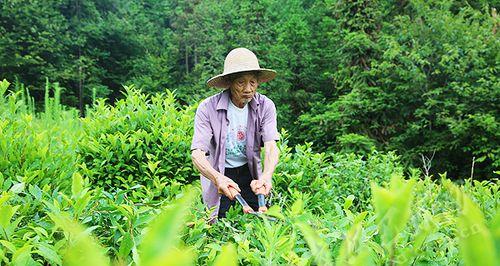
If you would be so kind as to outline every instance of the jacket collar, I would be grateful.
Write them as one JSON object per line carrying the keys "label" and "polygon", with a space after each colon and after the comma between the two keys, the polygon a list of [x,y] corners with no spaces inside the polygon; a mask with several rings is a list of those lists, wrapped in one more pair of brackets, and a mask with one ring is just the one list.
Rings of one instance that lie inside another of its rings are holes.
{"label": "jacket collar", "polygon": [[[222,109],[227,111],[229,102],[230,100],[230,89],[227,89],[223,91],[221,96],[217,104],[217,110],[221,110]],[[258,108],[259,104],[257,100],[257,96],[258,94],[257,91],[250,102],[249,101],[249,106],[254,110],[256,110]]]}

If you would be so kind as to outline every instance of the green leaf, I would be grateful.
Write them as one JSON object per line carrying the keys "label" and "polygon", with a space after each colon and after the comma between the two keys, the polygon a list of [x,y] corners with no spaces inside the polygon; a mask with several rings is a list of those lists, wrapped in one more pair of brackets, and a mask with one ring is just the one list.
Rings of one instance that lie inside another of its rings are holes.
{"label": "green leaf", "polygon": [[42,191],[36,184],[34,185],[30,185],[28,188],[29,193],[38,200],[41,200],[42,196]]}
{"label": "green leaf", "polygon": [[68,249],[67,249],[63,259],[63,264],[71,266],[83,265],[102,266],[109,265],[108,259],[106,258],[104,250],[89,234],[85,233],[84,227],[70,218],[66,213],[50,213],[49,215],[56,225],[61,228],[70,236],[71,240]]}
{"label": "green leaf", "polygon": [[20,206],[3,205],[5,206],[0,206],[0,227],[4,228],[4,229],[8,227],[10,225],[10,221],[16,212],[19,207]]}
{"label": "green leaf", "polygon": [[10,197],[10,194],[8,192],[4,191],[0,197],[0,206],[4,205],[2,204],[8,201]]}
{"label": "green leaf", "polygon": [[317,265],[333,265],[333,263],[328,246],[324,240],[320,238],[320,236],[307,224],[303,222],[295,222],[296,226],[300,229],[314,257],[315,261]]}
{"label": "green leaf", "polygon": [[238,265],[238,259],[236,249],[232,243],[227,243],[226,245],[222,247],[222,250],[215,260],[213,266],[234,266]]}
{"label": "green leaf", "polygon": [[72,185],[71,189],[73,198],[77,198],[77,197],[81,192],[83,190],[84,182],[82,176],[77,172],[75,172],[72,176]]}
{"label": "green leaf", "polygon": [[173,249],[165,253],[158,254],[154,260],[146,264],[142,263],[138,265],[164,266],[191,266],[195,265],[193,260],[196,257],[191,250],[187,249]]}
{"label": "green leaf", "polygon": [[[195,198],[195,192],[193,189],[189,189],[184,196],[161,212],[152,222],[147,231],[139,248],[139,253],[141,257],[141,265],[157,265],[170,253],[179,245],[180,241],[181,230],[184,226],[184,220]],[[177,249],[182,255],[177,254],[181,257],[185,255],[181,250]]]}
{"label": "green leaf", "polygon": [[382,245],[388,249],[393,249],[392,243],[397,242],[399,233],[405,228],[411,214],[411,206],[413,198],[413,190],[414,180],[404,181],[401,176],[395,174],[391,176],[390,186],[388,189],[380,187],[374,183],[371,183],[373,204],[375,209],[376,220],[380,227],[382,238]]}
{"label": "green leaf", "polygon": [[85,190],[84,188],[84,192],[83,197],[81,194],[76,201],[74,205],[74,212],[76,216],[80,215],[80,214],[88,204],[92,198],[91,192],[90,192],[87,187]]}
{"label": "green leaf", "polygon": [[293,203],[293,204],[291,208],[291,214],[295,216],[301,214],[303,211],[304,206],[303,205],[303,200],[300,198]]}
{"label": "green leaf", "polygon": [[15,253],[16,249],[17,250],[15,246],[13,245],[15,244],[13,244],[8,241],[4,240],[0,240],[0,244],[1,244],[8,249],[11,253]]}
{"label": "green leaf", "polygon": [[354,195],[350,195],[346,197],[344,203],[343,207],[345,211],[349,209],[352,205],[353,201],[354,201],[355,197]]}
{"label": "green leaf", "polygon": [[125,259],[131,251],[134,246],[135,245],[132,236],[131,237],[130,233],[126,233],[123,237],[123,238],[120,244],[119,251],[118,253],[121,258]]}
{"label": "green leaf", "polygon": [[400,257],[405,259],[405,261],[410,262],[414,262],[418,255],[422,253],[422,250],[425,244],[426,244],[442,237],[442,233],[435,233],[439,228],[437,223],[434,218],[429,212],[423,213],[424,219],[419,226],[418,230],[415,234],[411,245],[402,250]]}
{"label": "green leaf", "polygon": [[370,249],[366,244],[361,243],[363,232],[362,222],[367,214],[368,213],[364,212],[359,214],[355,217],[353,225],[346,234],[345,240],[342,243],[340,249],[339,254],[336,261],[338,265],[371,265],[374,263],[370,259],[369,255]]}
{"label": "green leaf", "polygon": [[155,169],[156,170],[158,166],[161,161],[159,161],[153,162],[149,161],[147,162],[148,168],[149,169],[151,173],[155,173]]}
{"label": "green leaf", "polygon": [[460,188],[449,181],[445,184],[459,205],[461,210],[457,219],[457,225],[460,251],[466,265],[479,265],[490,266],[497,265],[498,260],[495,248],[493,237],[491,233],[486,226],[484,217],[477,204],[472,201]]}
{"label": "green leaf", "polygon": [[23,192],[25,187],[25,183],[23,182],[15,184],[10,188],[10,190],[9,191],[15,194],[17,194]]}
{"label": "green leaf", "polygon": [[39,263],[35,262],[31,256],[31,250],[32,246],[28,244],[25,244],[22,248],[18,249],[13,255],[12,261],[12,265],[17,266],[29,266],[40,265]]}
{"label": "green leaf", "polygon": [[3,79],[0,83],[0,97],[3,97],[3,95],[6,91],[10,84],[10,82],[9,82],[5,79]]}
{"label": "green leaf", "polygon": [[491,225],[491,232],[492,232],[495,243],[497,257],[500,253],[500,211],[497,207],[496,213],[492,220]]}
{"label": "green leaf", "polygon": [[285,218],[281,212],[281,208],[278,206],[276,205],[272,205],[265,213],[266,215],[278,218],[279,219],[284,220]]}
{"label": "green leaf", "polygon": [[60,256],[56,253],[58,252],[54,251],[52,246],[48,244],[43,243],[39,243],[37,253],[39,254],[50,262],[57,265],[62,265],[62,262]]}

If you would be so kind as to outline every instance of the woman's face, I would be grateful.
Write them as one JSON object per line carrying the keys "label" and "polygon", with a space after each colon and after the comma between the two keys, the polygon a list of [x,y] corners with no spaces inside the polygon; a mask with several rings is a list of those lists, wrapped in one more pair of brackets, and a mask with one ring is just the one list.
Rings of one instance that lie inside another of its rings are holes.
{"label": "woman's face", "polygon": [[251,100],[255,94],[256,90],[258,86],[258,81],[256,75],[252,73],[246,73],[236,77],[233,81],[230,87],[231,93],[231,97],[235,105],[241,108],[246,104],[251,101]]}

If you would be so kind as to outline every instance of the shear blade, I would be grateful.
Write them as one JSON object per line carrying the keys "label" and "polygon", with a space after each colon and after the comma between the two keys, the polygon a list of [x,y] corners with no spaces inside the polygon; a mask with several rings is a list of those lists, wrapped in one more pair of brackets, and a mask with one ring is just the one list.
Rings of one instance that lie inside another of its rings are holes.
{"label": "shear blade", "polygon": [[260,212],[255,212],[255,211],[253,212],[248,213],[254,215],[255,215],[255,216],[266,219],[270,221],[276,221],[276,218],[271,217],[265,214]]}

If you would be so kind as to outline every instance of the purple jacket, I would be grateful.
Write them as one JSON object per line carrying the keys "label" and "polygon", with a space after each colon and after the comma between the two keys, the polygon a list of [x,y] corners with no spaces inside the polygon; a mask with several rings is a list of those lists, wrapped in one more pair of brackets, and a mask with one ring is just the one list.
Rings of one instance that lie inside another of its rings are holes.
{"label": "purple jacket", "polygon": [[[225,148],[227,129],[229,122],[227,118],[227,110],[230,98],[230,90],[227,89],[223,91],[207,98],[200,103],[197,109],[194,122],[194,133],[191,146],[191,150],[198,149],[205,151],[209,161],[213,168],[223,174],[225,170]],[[258,179],[262,173],[261,164],[260,151],[266,141],[275,140],[279,140],[279,134],[277,130],[277,118],[275,104],[267,97],[256,92],[253,98],[249,103],[247,134],[246,153],[249,167],[252,178]],[[215,216],[218,212],[220,200],[220,195],[215,185],[206,176],[200,175],[203,200],[209,208],[215,207],[213,215]]]}

